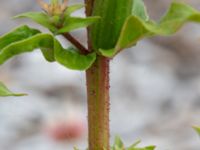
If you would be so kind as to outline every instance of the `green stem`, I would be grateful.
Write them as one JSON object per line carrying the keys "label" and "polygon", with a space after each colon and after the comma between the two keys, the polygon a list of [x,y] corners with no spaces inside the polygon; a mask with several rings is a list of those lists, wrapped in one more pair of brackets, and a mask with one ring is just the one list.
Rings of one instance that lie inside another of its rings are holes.
{"label": "green stem", "polygon": [[108,150],[110,149],[109,140],[109,108],[110,104],[109,97],[109,59],[102,56],[97,56],[97,60],[96,61],[91,68],[86,71],[87,85],[88,106],[88,120],[89,140],[89,150]]}
{"label": "green stem", "polygon": [[[110,102],[109,93],[109,64],[110,60],[109,59],[102,56],[97,56],[97,58],[94,64],[86,72],[87,88],[88,110],[88,122],[89,150],[110,150],[110,146],[109,142],[110,138],[109,121]],[[85,0],[86,8],[86,16],[90,16],[92,15],[94,0]],[[93,47],[92,46],[90,34],[90,28],[87,29],[88,37],[88,47],[89,51],[92,51]]]}

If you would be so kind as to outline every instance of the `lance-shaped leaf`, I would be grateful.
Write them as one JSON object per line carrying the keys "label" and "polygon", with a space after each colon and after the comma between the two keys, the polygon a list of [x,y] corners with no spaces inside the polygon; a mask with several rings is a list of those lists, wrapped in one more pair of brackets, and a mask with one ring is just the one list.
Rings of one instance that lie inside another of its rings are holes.
{"label": "lance-shaped leaf", "polygon": [[154,146],[147,146],[142,148],[134,147],[130,147],[125,150],[155,150],[156,147]]}
{"label": "lance-shaped leaf", "polygon": [[[53,43],[52,36],[51,36],[48,34],[37,34],[33,36],[23,40],[15,42],[12,43],[0,50],[0,64],[2,64],[12,57],[16,55],[18,55],[27,52],[31,52],[36,49],[39,48],[44,48],[49,49],[49,51],[53,49]],[[48,57],[47,55],[46,58]],[[1,44],[1,40],[0,42]]]}
{"label": "lance-shaped leaf", "polygon": [[200,135],[200,127],[198,126],[193,126],[193,129],[198,133],[196,134]]}
{"label": "lance-shaped leaf", "polygon": [[58,41],[59,40],[54,39],[54,40],[55,58],[57,62],[66,67],[70,69],[77,70],[85,70],[89,68],[94,62],[96,59],[96,55],[97,54],[93,53],[86,55],[81,55],[78,51],[77,49],[73,48],[64,49]]}
{"label": "lance-shaped leaf", "polygon": [[117,136],[116,138],[115,136],[115,142],[114,143],[113,150],[125,150],[124,145],[121,139],[119,139],[121,138]]}
{"label": "lance-shaped leaf", "polygon": [[28,94],[19,93],[15,93],[11,92],[0,80],[0,97],[13,96],[24,96]]}
{"label": "lance-shaped leaf", "polygon": [[155,146],[147,146],[142,148],[138,147],[138,144],[141,142],[139,141],[138,141],[133,144],[127,148],[126,149],[121,139],[119,138],[121,137],[116,137],[115,139],[114,146],[110,149],[115,150],[155,150]]}
{"label": "lance-shaped leaf", "polygon": [[76,29],[83,28],[88,26],[96,22],[101,18],[99,17],[89,17],[85,18],[77,17],[67,17],[65,20],[63,27],[64,28],[62,28],[57,32],[60,33],[64,33],[72,31]]}
{"label": "lance-shaped leaf", "polygon": [[67,16],[72,15],[70,14],[78,10],[83,8],[84,7],[86,6],[83,4],[76,4],[74,5],[68,6],[65,11],[65,16]]}
{"label": "lance-shaped leaf", "polygon": [[[15,39],[11,37],[14,35],[14,37],[16,36],[15,32],[19,30],[20,29],[17,29],[12,32],[2,37],[0,41],[0,45],[5,45],[0,48],[0,64],[2,64],[12,57],[26,52],[31,52],[38,48],[42,49],[42,51],[45,57],[48,61],[55,61],[55,60],[59,63],[70,69],[79,70],[85,70],[89,68],[92,65],[96,58],[96,54],[94,53],[86,55],[83,55],[79,53],[77,49],[72,48],[64,49],[58,41],[50,34],[44,34],[36,32],[37,34],[30,36],[24,36],[24,38],[20,40],[17,39],[16,42],[14,40],[10,43],[6,42],[6,38],[3,37],[7,36],[9,41],[11,39]],[[24,32],[27,34],[25,35],[29,35],[31,31],[36,31],[34,30],[29,28],[28,32]],[[6,43],[8,44],[3,44]]]}
{"label": "lance-shaped leaf", "polygon": [[28,13],[24,13],[16,16],[13,18],[28,18],[41,25],[47,28],[52,32],[54,33],[58,30],[57,29],[53,23],[52,18],[45,13],[41,12],[26,12]]}
{"label": "lance-shaped leaf", "polygon": [[21,26],[6,34],[0,37],[0,51],[5,47],[9,45],[14,42],[20,41],[28,38],[39,33],[40,33],[40,31],[35,29],[29,28],[28,26],[24,25],[22,26]]}
{"label": "lance-shaped leaf", "polygon": [[131,16],[127,18],[122,29],[117,43],[115,47],[110,49],[99,49],[103,56],[112,57],[124,49],[130,47],[134,45],[141,39],[145,37],[159,35],[164,36],[168,36],[173,34],[179,30],[186,22],[200,22],[200,12],[187,5],[183,3],[178,3],[174,2],[170,7],[170,8],[164,17],[157,23],[152,22],[154,21],[145,21],[144,18],[139,17],[141,16]]}
{"label": "lance-shaped leaf", "polygon": [[[41,32],[38,30],[34,29],[27,27],[29,26],[23,25],[4,35],[0,37],[0,55],[3,56],[4,54],[4,60],[2,57],[0,61],[2,63],[14,55],[15,55],[14,53],[12,54],[5,52],[9,50],[5,50],[8,49],[9,49],[10,46],[13,47],[15,46],[15,44],[19,45],[19,43],[23,41],[23,42],[27,40],[30,41],[29,37],[30,38],[33,37],[33,36],[38,34]],[[47,61],[51,61],[49,62],[55,61],[52,57],[52,49],[48,48],[42,48],[42,50],[43,54]],[[7,53],[7,56],[8,57],[5,57],[4,53]],[[18,44],[16,43],[17,41],[18,43]],[[20,54],[20,52],[17,53]],[[8,54],[10,55],[9,57]],[[11,51],[9,52],[11,53]],[[22,51],[21,52],[22,54]]]}
{"label": "lance-shaped leaf", "polygon": [[133,0],[132,15],[137,16],[142,19],[146,21],[150,20],[149,19],[149,17],[145,6],[143,0]]}

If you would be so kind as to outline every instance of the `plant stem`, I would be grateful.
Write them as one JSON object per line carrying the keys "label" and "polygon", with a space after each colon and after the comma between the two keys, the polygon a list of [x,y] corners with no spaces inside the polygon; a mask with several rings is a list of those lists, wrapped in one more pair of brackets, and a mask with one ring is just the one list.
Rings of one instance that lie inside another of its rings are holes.
{"label": "plant stem", "polygon": [[110,135],[109,134],[109,108],[110,104],[109,97],[109,59],[102,56],[97,56],[97,60],[96,61],[91,68],[86,71],[87,85],[88,106],[88,120],[89,140],[89,150],[108,150],[110,149],[109,140]]}
{"label": "plant stem", "polygon": [[94,0],[84,0],[86,5],[86,16],[91,16],[93,8]]}
{"label": "plant stem", "polygon": [[[94,4],[94,0],[84,0],[85,2],[86,7],[85,12],[85,13],[87,17],[92,15],[93,7]],[[88,44],[88,48],[90,52],[92,50],[92,46],[90,36],[90,27],[87,27],[87,32]]]}
{"label": "plant stem", "polygon": [[89,52],[89,50],[87,49],[77,40],[69,33],[64,33],[63,36],[69,41],[77,48],[79,49],[81,54],[88,54]]}
{"label": "plant stem", "polygon": [[[109,85],[109,65],[110,61],[109,58],[106,58],[102,56],[97,56],[97,58],[95,62],[86,72],[87,89],[88,109],[88,122],[89,150],[110,150],[110,146],[109,142],[110,138],[109,121],[110,102],[109,91],[110,86]],[[85,0],[86,8],[86,16],[91,16],[93,10],[94,0]],[[92,51],[93,49],[90,36],[90,28],[91,27],[87,28],[88,40],[88,47],[89,51]]]}

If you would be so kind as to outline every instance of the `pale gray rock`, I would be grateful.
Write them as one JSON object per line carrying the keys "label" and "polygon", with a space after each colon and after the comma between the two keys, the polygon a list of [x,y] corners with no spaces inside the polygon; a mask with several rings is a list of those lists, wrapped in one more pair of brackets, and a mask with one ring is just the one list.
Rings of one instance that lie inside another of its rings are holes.
{"label": "pale gray rock", "polygon": [[[200,140],[191,127],[193,125],[200,125],[200,75],[199,48],[200,26],[191,24],[186,26],[179,32],[175,36],[166,38],[153,38],[139,42],[136,47],[126,50],[116,57],[111,63],[111,123],[111,137],[113,141],[115,135],[121,135],[127,145],[141,138],[143,145],[152,144],[157,145],[159,150],[199,150]],[[39,51],[33,53],[23,55],[11,60],[0,68],[0,80],[3,80],[12,90],[30,93],[28,97],[16,98],[6,98],[0,102],[0,149],[5,150],[60,150],[71,149],[75,145],[83,149],[87,144],[87,140],[86,136],[74,142],[57,142],[48,137],[44,131],[45,126],[60,119],[67,120],[70,118],[82,118],[86,123],[87,110],[86,101],[84,72],[73,71],[69,70],[55,63],[46,63]],[[27,11],[39,10],[34,0],[1,0],[0,9],[0,33],[2,34],[8,31],[12,28],[23,23],[27,23],[35,28],[39,26],[25,20],[10,20],[11,16]],[[161,17],[169,5],[170,0],[144,0],[152,17],[156,20]],[[184,0],[200,10],[200,2],[196,0]],[[82,31],[73,32],[82,42],[86,42]],[[80,16],[84,12],[82,11],[75,14]],[[70,3],[76,3],[71,0]]]}

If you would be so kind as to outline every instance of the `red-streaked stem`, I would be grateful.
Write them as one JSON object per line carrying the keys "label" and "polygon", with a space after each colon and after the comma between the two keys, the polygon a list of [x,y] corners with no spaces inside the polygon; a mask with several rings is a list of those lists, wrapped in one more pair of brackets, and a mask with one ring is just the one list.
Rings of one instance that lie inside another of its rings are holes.
{"label": "red-streaked stem", "polygon": [[[86,7],[85,12],[86,16],[89,17],[87,16],[92,16],[93,7],[94,3],[94,0],[84,0],[85,2]],[[88,43],[88,48],[90,52],[92,50],[92,46],[90,36],[90,27],[87,27],[87,31]]]}
{"label": "red-streaked stem", "polygon": [[91,16],[93,8],[94,0],[84,0],[86,5],[86,10],[85,8],[86,12],[85,11],[86,15],[87,16]]}
{"label": "red-streaked stem", "polygon": [[64,33],[63,36],[69,41],[77,48],[78,48],[81,54],[88,54],[89,52],[90,51],[86,48],[76,39],[69,33]]}
{"label": "red-streaked stem", "polygon": [[[87,88],[88,110],[88,122],[89,150],[110,150],[110,146],[109,141],[110,137],[109,122],[110,100],[109,93],[109,65],[110,61],[109,59],[102,56],[97,56],[97,58],[95,62],[86,72]],[[93,10],[94,0],[85,0],[86,8],[86,16],[91,16]],[[90,36],[90,26],[87,30],[88,38],[88,47],[89,51],[92,51],[93,49]]]}
{"label": "red-streaked stem", "polygon": [[109,130],[109,108],[110,104],[109,93],[109,63],[109,59],[102,56],[97,56],[97,59],[90,69],[89,68],[86,72],[87,84],[88,107],[88,116],[89,146],[89,150],[108,150],[110,149],[109,142],[110,135]]}

